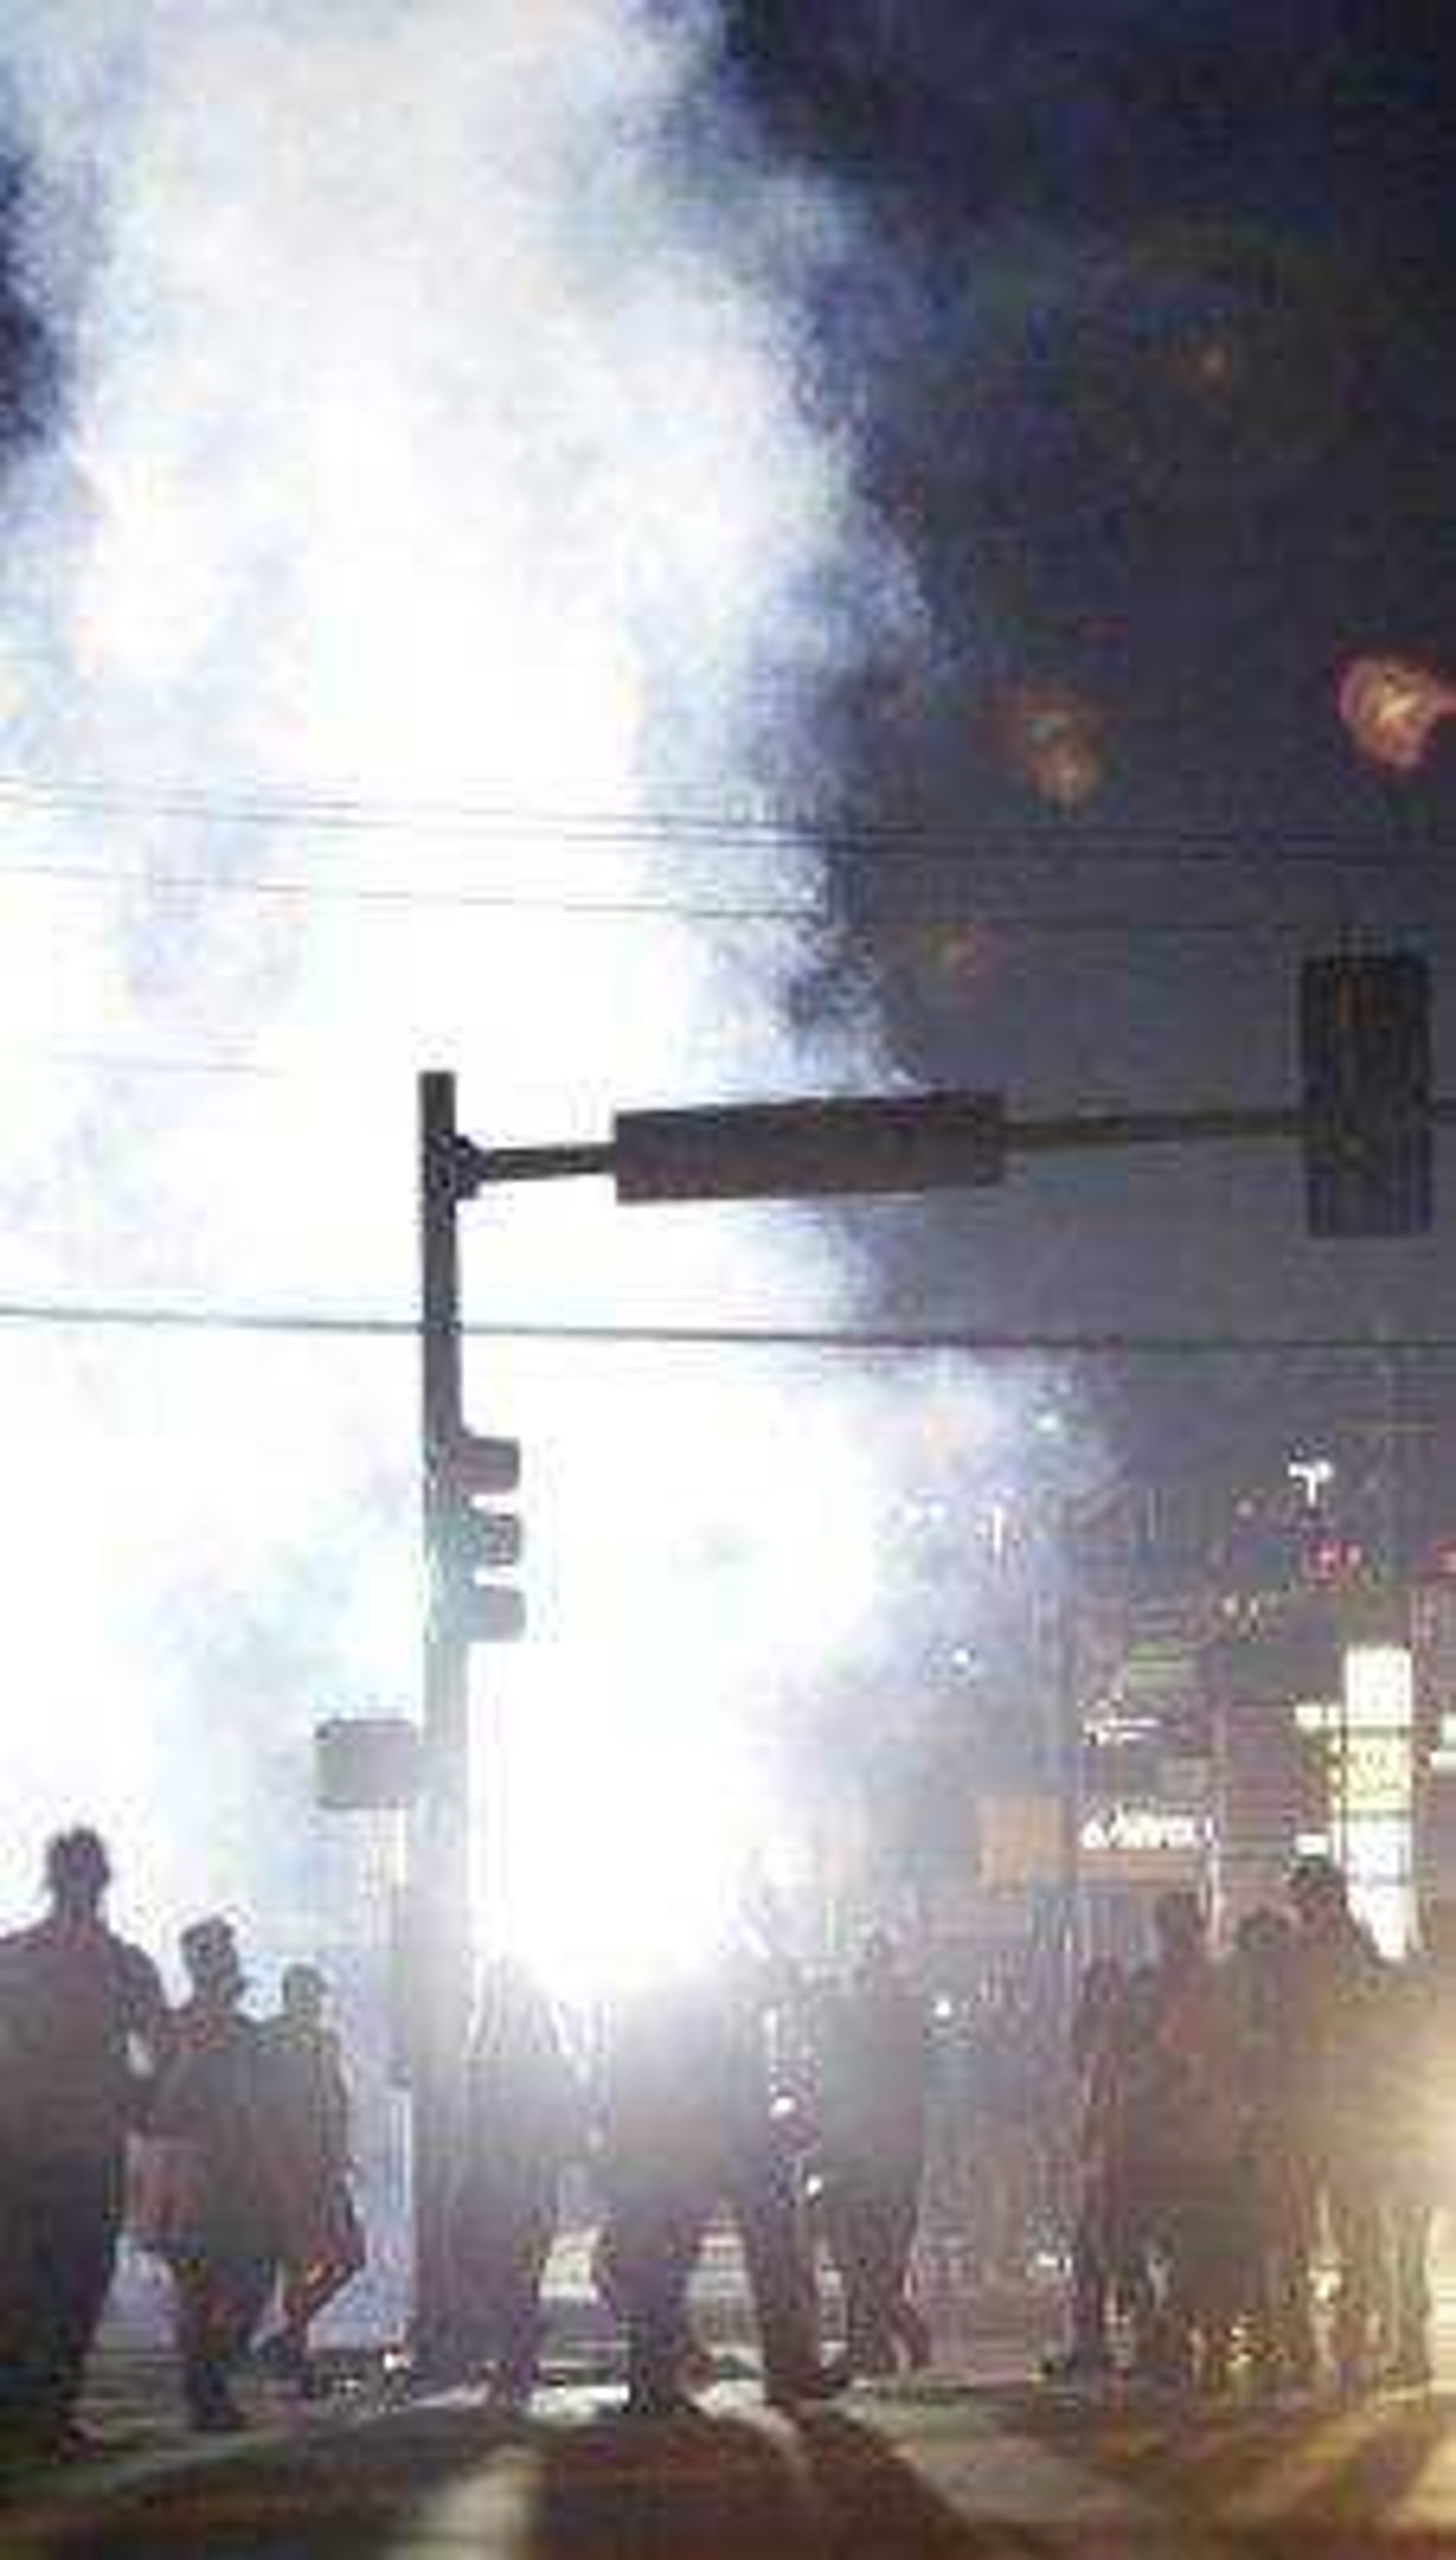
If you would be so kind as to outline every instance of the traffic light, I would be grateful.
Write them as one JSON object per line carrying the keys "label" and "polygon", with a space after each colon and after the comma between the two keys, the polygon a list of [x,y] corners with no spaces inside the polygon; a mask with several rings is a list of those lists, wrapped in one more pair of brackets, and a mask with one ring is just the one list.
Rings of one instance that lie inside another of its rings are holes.
{"label": "traffic light", "polygon": [[433,1583],[433,1605],[441,1628],[465,1643],[497,1643],[517,1640],[525,1630],[525,1599],[518,1587],[491,1578],[519,1566],[525,1546],[520,1515],[485,1507],[495,1499],[515,1492],[520,1482],[520,1444],[460,1431],[430,1455],[426,1478],[426,1519]]}
{"label": "traffic light", "polygon": [[1301,974],[1300,1031],[1308,1224],[1312,1233],[1326,1238],[1411,1235],[1429,1229],[1433,1209],[1429,970],[1423,956],[1407,952],[1339,954],[1307,960]]}

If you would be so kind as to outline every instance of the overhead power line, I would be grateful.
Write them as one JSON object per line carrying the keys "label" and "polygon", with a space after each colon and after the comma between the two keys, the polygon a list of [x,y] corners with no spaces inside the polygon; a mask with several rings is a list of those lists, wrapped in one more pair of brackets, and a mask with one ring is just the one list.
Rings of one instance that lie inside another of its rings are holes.
{"label": "overhead power line", "polygon": [[[1239,913],[1152,915],[1121,907],[1058,913],[868,902],[847,910],[807,898],[683,897],[643,895],[579,896],[521,889],[263,876],[234,872],[154,872],[135,867],[21,860],[0,861],[0,886],[33,880],[88,888],[100,886],[151,898],[237,898],[381,910],[487,914],[601,924],[674,922],[906,933],[980,931],[1030,939],[1117,936],[1282,940],[1308,932],[1309,917],[1271,913],[1265,905]],[[1339,899],[1340,880],[1325,873],[1304,881],[1341,907],[1331,922],[1366,930]],[[1456,880],[1436,880],[1423,888],[1423,897],[1451,899]],[[1407,929],[1435,930],[1439,918],[1429,911]],[[1378,930],[1394,930],[1390,916],[1380,914]]]}
{"label": "overhead power line", "polygon": [[[754,1327],[716,1325],[597,1324],[502,1319],[465,1323],[467,1338],[587,1348],[831,1353],[866,1357],[964,1354],[991,1357],[1142,1358],[1312,1355],[1387,1359],[1392,1354],[1456,1355],[1456,1331],[1423,1333],[1192,1330],[1009,1331],[991,1328]],[[0,1326],[57,1330],[103,1330],[356,1341],[415,1342],[420,1328],[414,1318],[360,1312],[244,1308],[153,1302],[0,1299]]]}
{"label": "overhead power line", "polygon": [[41,817],[97,816],[228,830],[351,837],[451,836],[497,844],[546,844],[572,855],[654,850],[671,853],[843,854],[863,860],[899,858],[916,865],[1051,862],[1213,864],[1219,857],[1262,862],[1273,852],[1306,860],[1337,858],[1342,868],[1381,870],[1422,859],[1421,810],[1383,796],[1348,827],[1240,815],[1205,821],[1104,821],[1084,813],[1013,820],[981,820],[949,826],[909,814],[863,816],[838,811],[559,807],[448,797],[411,802],[379,796],[229,792],[144,783],[125,785],[0,772],[0,808]]}

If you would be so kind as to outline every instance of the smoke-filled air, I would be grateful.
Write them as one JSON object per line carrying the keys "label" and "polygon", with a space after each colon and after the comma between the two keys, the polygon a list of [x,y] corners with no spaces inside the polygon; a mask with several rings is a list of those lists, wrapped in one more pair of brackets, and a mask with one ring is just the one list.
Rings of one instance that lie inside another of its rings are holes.
{"label": "smoke-filled air", "polygon": [[[228,1907],[270,1948],[308,1942],[359,1842],[311,1812],[310,1732],[321,1716],[416,1706],[416,1357],[401,1336],[34,1322],[34,1308],[407,1320],[414,1306],[413,1074],[424,1064],[458,1069],[466,1124],[483,1140],[601,1137],[614,1106],[860,1086],[886,1072],[869,1033],[791,1034],[786,997],[815,954],[813,922],[693,912],[725,903],[815,908],[823,888],[813,852],[683,838],[682,813],[753,818],[785,784],[785,740],[856,652],[887,647],[906,603],[892,558],[859,509],[850,454],[805,415],[798,394],[796,280],[837,220],[830,198],[762,167],[710,113],[713,20],[607,0],[106,7],[7,12],[12,293],[44,333],[43,391],[7,452],[0,572],[3,1025],[5,1682],[0,1831],[5,1905],[23,1910],[47,1824],[84,1815],[114,1836],[123,1915],[160,1936],[197,1907]],[[933,1378],[909,1404],[893,1380],[808,1359],[502,1340],[471,1345],[469,1418],[523,1442],[532,1637],[489,1663],[480,1722],[498,1922],[563,1972],[713,1900],[729,1859],[763,1843],[763,1725],[830,1691],[879,1602],[886,1503],[927,1424],[969,1442],[988,1425],[969,1377]],[[469,1214],[468,1312],[490,1322],[824,1324],[863,1304],[859,1246],[788,1211],[621,1208],[599,1188],[498,1195]]]}
{"label": "smoke-filled air", "polygon": [[[835,248],[833,195],[761,164],[714,100],[713,13],[595,0],[321,2],[313,8],[43,8],[9,24],[10,277],[40,386],[9,440],[0,576],[5,1238],[5,1735],[0,1794],[6,1903],[24,1907],[44,1827],[84,1812],[115,1835],[123,1910],[161,1934],[198,1905],[229,1907],[270,1947],[345,1928],[362,1832],[312,1813],[311,1732],[320,1717],[417,1706],[417,1356],[401,1328],[414,1309],[414,1071],[455,1066],[467,1127],[485,1142],[602,1137],[614,1106],[861,1087],[887,1076],[869,1024],[791,1031],[791,993],[816,963],[826,887],[814,849],[743,831],[791,793],[812,804],[815,704],[914,614],[903,572],[857,497],[853,453],[802,407],[800,279]],[[991,1397],[967,1372],[890,1374],[809,1357],[484,1338],[470,1345],[467,1417],[524,1448],[531,1641],[490,1661],[478,1724],[486,1911],[566,1979],[702,1922],[775,1822],[762,1736],[831,1710],[884,1604],[894,1508],[924,1462],[984,1444]],[[467,1216],[467,1313],[488,1324],[829,1324],[865,1306],[865,1228],[757,1208],[626,1210],[592,1187],[495,1195]],[[265,1330],[35,1319],[45,1311],[276,1318]]]}

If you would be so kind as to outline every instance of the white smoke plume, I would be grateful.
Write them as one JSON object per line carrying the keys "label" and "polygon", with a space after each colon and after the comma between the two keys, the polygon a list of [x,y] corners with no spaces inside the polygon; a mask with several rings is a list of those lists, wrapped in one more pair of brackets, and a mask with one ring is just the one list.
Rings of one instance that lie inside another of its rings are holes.
{"label": "white smoke plume", "polygon": [[[805,1091],[883,1074],[872,1040],[802,1043],[783,1002],[810,949],[810,927],[503,910],[468,897],[812,901],[815,857],[581,838],[529,822],[562,813],[752,810],[765,742],[846,652],[885,645],[905,605],[894,563],[859,511],[849,456],[809,422],[798,400],[794,274],[837,219],[829,199],[725,155],[721,221],[682,200],[664,134],[712,65],[713,16],[612,0],[238,0],[8,11],[9,123],[24,174],[17,268],[62,345],[68,392],[56,432],[9,471],[0,554],[5,1070],[0,1105],[6,1298],[408,1314],[413,1294],[413,1071],[453,1064],[482,1138],[600,1136],[613,1105]],[[328,1852],[308,1806],[308,1733],[321,1712],[413,1705],[413,1362],[407,1343],[36,1330],[0,1331],[7,1442],[0,1491],[7,1643],[0,1795],[3,1901],[24,1906],[39,1835],[57,1818],[94,1817],[116,1837],[127,1912],[154,1933],[220,1903],[275,1943],[309,1929]],[[534,1642],[492,1678],[498,1721],[526,1736],[516,1852],[537,1905],[590,1849],[611,1759],[671,1760],[685,1794],[716,1785],[707,1739],[810,1688],[853,1653],[881,1573],[885,1494],[927,1424],[976,1437],[978,1391],[951,1380],[909,1411],[886,1382],[745,1356],[499,1345],[472,1354],[473,1416],[524,1440]],[[856,1264],[810,1220],[743,1210],[624,1212],[594,1194],[501,1197],[474,1213],[466,1259],[473,1311],[541,1320],[825,1322],[857,1303]],[[855,584],[860,630],[820,603]]]}

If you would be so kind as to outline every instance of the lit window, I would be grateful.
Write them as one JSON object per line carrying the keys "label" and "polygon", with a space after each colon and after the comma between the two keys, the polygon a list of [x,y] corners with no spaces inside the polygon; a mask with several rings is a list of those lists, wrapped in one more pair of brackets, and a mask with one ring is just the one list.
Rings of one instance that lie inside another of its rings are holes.
{"label": "lit window", "polygon": [[1381,1953],[1390,1958],[1401,1958],[1409,1952],[1413,1934],[1412,1896],[1409,1878],[1399,1884],[1372,1883],[1352,1891],[1352,1904],[1358,1917],[1368,1926]]}
{"label": "lit window", "polygon": [[1332,1845],[1349,1878],[1353,1909],[1371,1928],[1384,1953],[1403,1954],[1413,1935],[1414,1681],[1410,1649],[1389,1645],[1351,1647],[1344,1658],[1344,1714],[1331,1733]]}
{"label": "lit window", "polygon": [[1408,1729],[1413,1720],[1413,1666],[1409,1648],[1394,1646],[1361,1646],[1348,1649],[1345,1658],[1345,1714],[1350,1725],[1383,1731]]}

